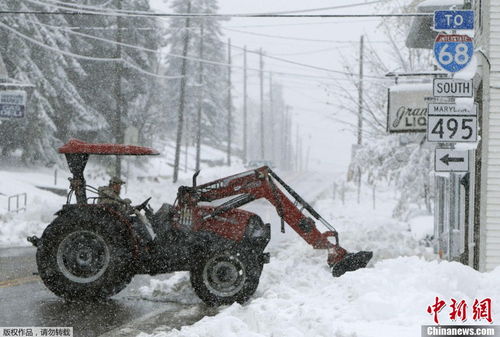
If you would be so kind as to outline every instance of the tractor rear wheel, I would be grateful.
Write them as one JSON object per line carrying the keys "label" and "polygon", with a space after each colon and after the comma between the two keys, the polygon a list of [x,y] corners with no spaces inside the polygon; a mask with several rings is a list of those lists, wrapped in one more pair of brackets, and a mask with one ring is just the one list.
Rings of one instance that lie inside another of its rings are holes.
{"label": "tractor rear wheel", "polygon": [[107,298],[121,291],[131,280],[133,272],[130,268],[132,257],[127,238],[122,227],[107,218],[58,216],[45,230],[41,239],[41,244],[37,251],[37,263],[40,276],[47,287],[55,294],[65,299],[72,300],[94,300]]}
{"label": "tractor rear wheel", "polygon": [[190,275],[192,285],[196,293],[206,304],[211,306],[228,305],[235,302],[244,303],[254,294],[258,286],[260,276],[262,271],[263,265],[256,254],[249,250],[228,249],[226,250],[212,251],[201,258],[197,264],[192,267]]}

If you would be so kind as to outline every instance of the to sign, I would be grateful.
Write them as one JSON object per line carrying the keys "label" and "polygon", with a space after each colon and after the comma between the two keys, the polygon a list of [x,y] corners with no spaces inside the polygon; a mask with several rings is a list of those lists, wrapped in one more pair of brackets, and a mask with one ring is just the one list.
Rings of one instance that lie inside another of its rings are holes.
{"label": "to sign", "polygon": [[472,109],[466,106],[458,106],[454,104],[440,103],[429,104],[428,115],[427,140],[430,142],[477,142],[477,107],[475,104]]}
{"label": "to sign", "polygon": [[456,11],[450,10],[445,11],[434,11],[434,30],[474,30],[474,10],[460,10]]}
{"label": "to sign", "polygon": [[473,39],[466,35],[454,35],[438,34],[435,41],[434,48],[434,54],[438,64],[445,70],[452,73],[460,71],[468,65],[472,58],[474,46]]}
{"label": "to sign", "polygon": [[469,151],[461,151],[449,149],[443,149],[437,148],[435,151],[435,172],[465,172],[469,171]]}
{"label": "to sign", "polygon": [[446,78],[435,78],[433,82],[433,97],[473,97],[473,80],[465,80]]}
{"label": "to sign", "polygon": [[0,118],[23,118],[25,114],[26,97],[26,93],[23,91],[0,91]]}

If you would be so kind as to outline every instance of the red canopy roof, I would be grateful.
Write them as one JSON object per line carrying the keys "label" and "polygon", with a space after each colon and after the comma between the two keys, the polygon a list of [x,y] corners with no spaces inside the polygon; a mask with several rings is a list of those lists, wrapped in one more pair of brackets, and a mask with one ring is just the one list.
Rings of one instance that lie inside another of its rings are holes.
{"label": "red canopy roof", "polygon": [[58,149],[58,153],[71,154],[85,154],[108,155],[158,155],[159,152],[151,148],[138,146],[117,144],[97,144],[89,143],[79,140],[75,139],[71,139],[64,145]]}

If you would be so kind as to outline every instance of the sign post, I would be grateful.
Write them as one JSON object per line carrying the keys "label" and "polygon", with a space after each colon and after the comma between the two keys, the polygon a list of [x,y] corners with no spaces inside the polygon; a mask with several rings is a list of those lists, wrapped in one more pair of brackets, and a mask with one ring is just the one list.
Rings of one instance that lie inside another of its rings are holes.
{"label": "sign post", "polygon": [[471,107],[466,105],[460,106],[455,104],[439,103],[429,104],[428,113],[427,142],[440,142],[444,143],[449,142],[477,142],[477,105],[475,104]]}
{"label": "sign post", "polygon": [[434,54],[438,64],[441,68],[449,72],[455,73],[465,68],[470,62],[472,58],[474,50],[474,46],[473,39],[466,35],[457,35],[455,34],[449,35],[441,33],[437,35],[434,45]]}
{"label": "sign post", "polygon": [[473,98],[473,80],[464,80],[449,78],[435,78],[433,81],[433,97],[464,97]]}
{"label": "sign post", "polygon": [[443,11],[434,11],[434,30],[440,31],[451,30],[474,30],[474,10],[445,10]]}
{"label": "sign post", "polygon": [[450,149],[437,148],[435,151],[435,172],[465,172],[469,171],[469,152]]}

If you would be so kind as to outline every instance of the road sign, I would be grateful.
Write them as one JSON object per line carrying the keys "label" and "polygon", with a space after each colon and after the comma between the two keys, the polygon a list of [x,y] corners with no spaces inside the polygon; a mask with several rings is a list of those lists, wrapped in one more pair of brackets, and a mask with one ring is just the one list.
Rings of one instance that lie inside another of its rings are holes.
{"label": "road sign", "polygon": [[467,66],[472,59],[474,47],[473,39],[466,35],[448,35],[441,33],[435,38],[434,49],[434,55],[440,67],[449,72],[458,72]]}
{"label": "road sign", "polygon": [[445,11],[434,11],[434,30],[474,30],[474,10],[447,10]]}
{"label": "road sign", "polygon": [[445,103],[435,103],[433,104],[429,104],[428,111],[427,140],[430,142],[477,142],[477,106],[474,104],[472,108],[466,105],[460,105]]}
{"label": "road sign", "polygon": [[22,118],[25,116],[26,96],[26,92],[17,90],[13,91],[0,91],[0,118],[9,118],[7,119],[16,118]]}
{"label": "road sign", "polygon": [[435,172],[465,172],[469,171],[469,152],[449,149],[444,149],[436,148],[435,153]]}
{"label": "road sign", "polygon": [[465,80],[446,78],[435,78],[433,82],[433,97],[473,97],[473,80]]}

